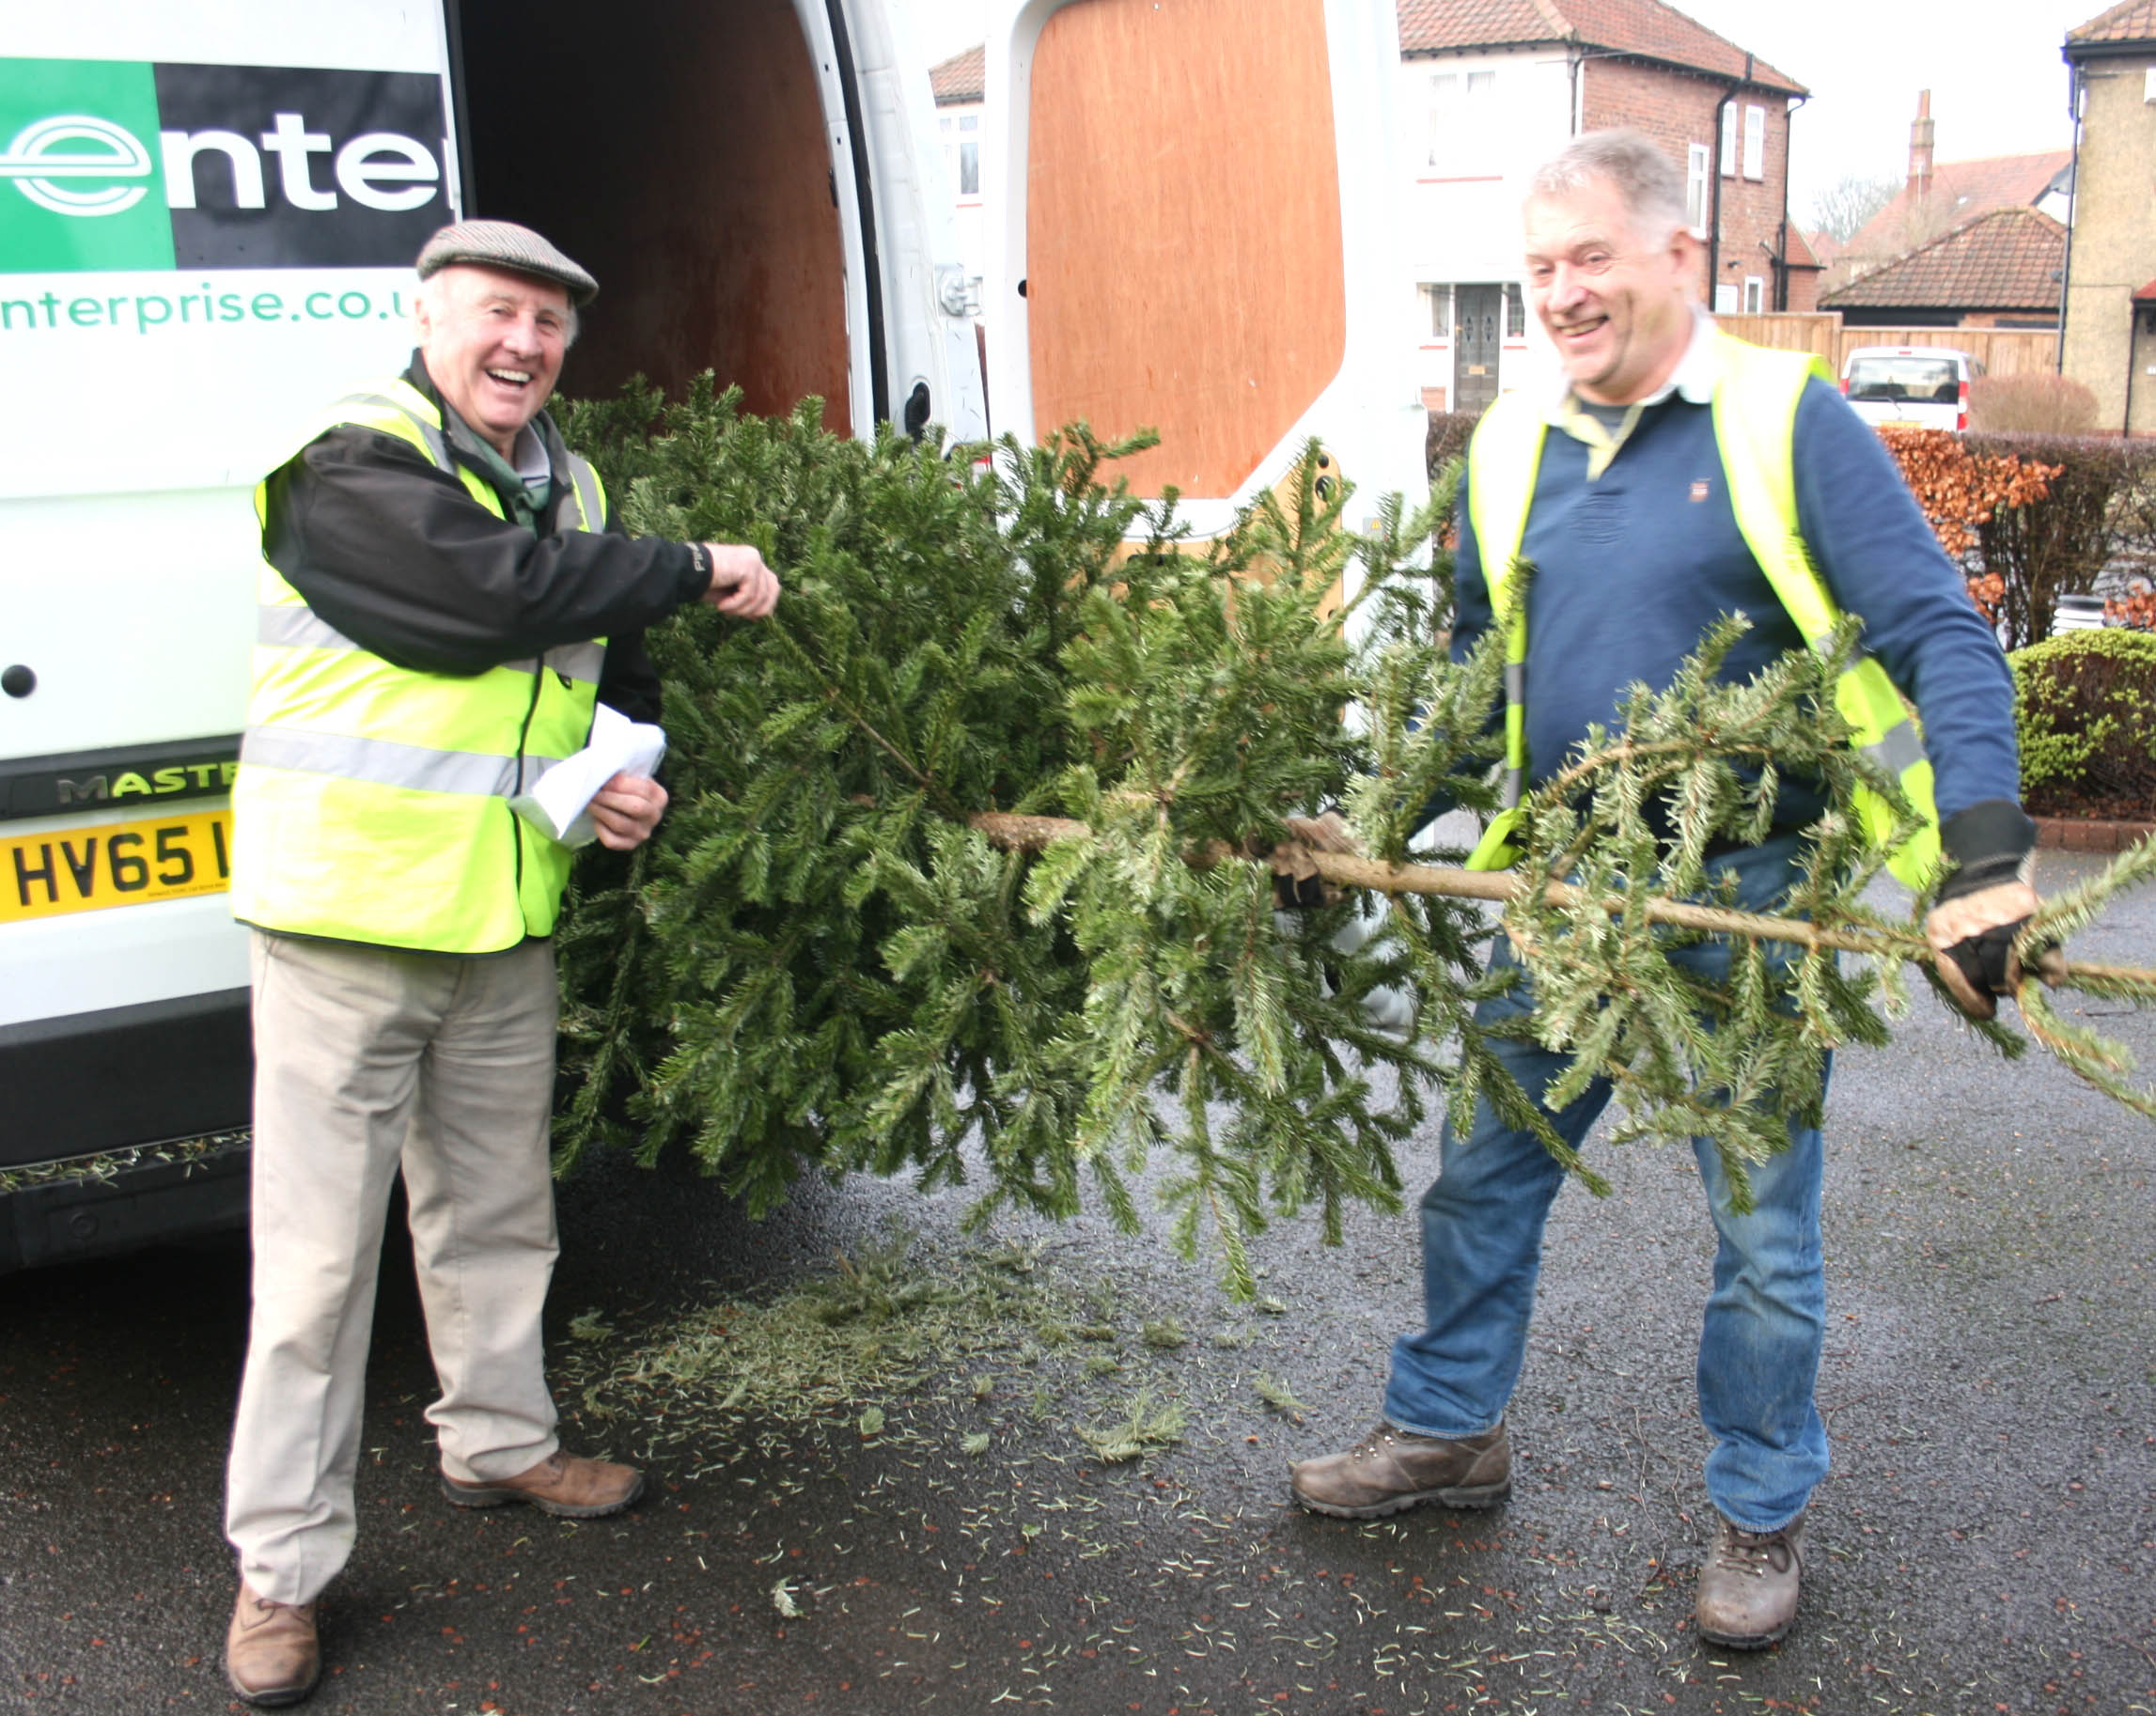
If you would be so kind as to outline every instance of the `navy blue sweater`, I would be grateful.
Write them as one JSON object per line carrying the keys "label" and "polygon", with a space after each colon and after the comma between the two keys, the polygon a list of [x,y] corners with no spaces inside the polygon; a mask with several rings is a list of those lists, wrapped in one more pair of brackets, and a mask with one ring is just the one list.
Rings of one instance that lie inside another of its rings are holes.
{"label": "navy blue sweater", "polygon": [[[1555,427],[1548,431],[1521,553],[1536,569],[1528,599],[1527,736],[1532,781],[1557,773],[1592,722],[1615,725],[1624,690],[1635,680],[1662,690],[1715,617],[1742,613],[1753,626],[1728,655],[1723,678],[1740,682],[1803,640],[1737,528],[1715,444],[1710,407],[1673,395],[1648,409],[1601,477],[1587,478],[1587,446]],[[1865,620],[1862,643],[1920,711],[1942,823],[1986,801],[2019,802],[2010,668],[1882,444],[1832,387],[1815,378],[1801,399],[1795,423],[1794,462],[1800,526],[1837,607]],[[1492,623],[1476,538],[1461,509],[1453,655],[1461,660]],[[1791,780],[1784,784],[1777,820],[1795,825],[1817,816],[1820,801]]]}

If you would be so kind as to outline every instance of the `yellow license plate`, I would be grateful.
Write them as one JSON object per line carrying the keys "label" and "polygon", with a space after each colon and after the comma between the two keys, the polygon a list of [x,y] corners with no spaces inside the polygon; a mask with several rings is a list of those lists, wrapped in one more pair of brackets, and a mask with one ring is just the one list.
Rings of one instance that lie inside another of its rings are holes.
{"label": "yellow license plate", "polygon": [[219,808],[192,815],[0,838],[0,923],[105,909],[228,890],[230,867],[230,811]]}

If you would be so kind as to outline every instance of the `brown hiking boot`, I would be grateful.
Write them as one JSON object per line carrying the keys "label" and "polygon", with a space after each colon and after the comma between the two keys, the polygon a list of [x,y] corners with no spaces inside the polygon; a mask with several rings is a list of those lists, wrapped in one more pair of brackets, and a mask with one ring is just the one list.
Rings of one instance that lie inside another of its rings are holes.
{"label": "brown hiking boot", "polygon": [[310,1694],[319,1677],[320,1664],[315,1602],[292,1606],[261,1598],[242,1579],[225,1650],[227,1683],[241,1698],[258,1707],[276,1708],[298,1704]]}
{"label": "brown hiking boot", "polygon": [[628,1508],[643,1491],[643,1474],[625,1465],[567,1454],[558,1448],[548,1459],[512,1477],[488,1482],[465,1483],[444,1473],[441,1479],[445,1496],[457,1506],[486,1507],[510,1503],[526,1503],[552,1516],[586,1520],[614,1514]]}
{"label": "brown hiking boot", "polygon": [[1383,1422],[1348,1452],[1291,1464],[1291,1487],[1294,1500],[1306,1509],[1336,1517],[1354,1519],[1380,1518],[1430,1501],[1462,1508],[1489,1507],[1505,1498],[1509,1490],[1509,1451],[1506,1426],[1502,1421],[1489,1432],[1464,1439],[1441,1439],[1401,1430]]}
{"label": "brown hiking boot", "polygon": [[1695,1613],[1698,1634],[1705,1642],[1734,1649],[1759,1649],[1783,1638],[1792,1624],[1799,1604],[1804,1515],[1772,1533],[1751,1533],[1718,1516],[1717,1539],[1699,1577]]}

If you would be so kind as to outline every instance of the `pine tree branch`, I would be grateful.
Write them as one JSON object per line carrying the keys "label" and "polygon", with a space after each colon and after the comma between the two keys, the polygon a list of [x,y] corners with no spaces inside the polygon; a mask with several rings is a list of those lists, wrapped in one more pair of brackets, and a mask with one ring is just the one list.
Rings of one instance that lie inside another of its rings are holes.
{"label": "pine tree branch", "polygon": [[921,769],[876,727],[864,711],[853,706],[841,688],[830,679],[811,651],[790,629],[782,616],[774,615],[767,621],[769,628],[820,687],[827,701],[944,807],[945,815],[955,818],[959,813],[943,786]]}
{"label": "pine tree branch", "polygon": [[[1540,882],[1513,872],[1471,871],[1455,867],[1392,864],[1310,848],[1290,840],[1275,850],[1332,883],[1392,895],[1410,894],[1507,903],[1539,887],[1549,903],[1559,910],[1584,903],[1581,891],[1555,880]],[[1810,949],[1833,949],[1917,963],[1931,963],[1936,957],[1924,937],[1914,931],[1820,927],[1804,920],[1742,912],[1676,900],[1649,898],[1644,912],[1649,922],[1708,932],[1793,944]],[[1089,824],[1070,819],[979,812],[966,819],[992,844],[1008,849],[1037,851],[1056,841],[1091,838]],[[2068,960],[2065,983],[2078,988],[2085,979],[2156,989],[2156,971]],[[1193,867],[1207,868],[1242,854],[1218,841],[1185,854]],[[1600,902],[1613,915],[1621,915],[1633,902],[1616,895]]]}

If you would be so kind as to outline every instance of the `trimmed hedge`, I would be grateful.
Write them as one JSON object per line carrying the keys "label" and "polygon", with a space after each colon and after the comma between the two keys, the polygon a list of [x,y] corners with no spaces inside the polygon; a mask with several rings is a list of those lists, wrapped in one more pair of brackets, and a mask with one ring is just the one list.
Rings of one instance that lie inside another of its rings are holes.
{"label": "trimmed hedge", "polygon": [[2156,814],[2156,635],[2115,628],[2074,631],[2017,651],[2008,658],[2014,673],[2016,714],[2024,801],[2032,814],[2108,816],[2133,819]]}
{"label": "trimmed hedge", "polygon": [[1426,442],[1426,470],[1433,482],[1448,461],[1465,454],[1471,434],[1481,414],[1477,412],[1430,412]]}

